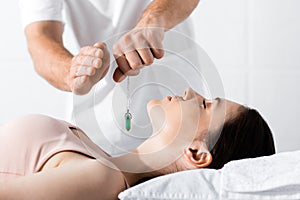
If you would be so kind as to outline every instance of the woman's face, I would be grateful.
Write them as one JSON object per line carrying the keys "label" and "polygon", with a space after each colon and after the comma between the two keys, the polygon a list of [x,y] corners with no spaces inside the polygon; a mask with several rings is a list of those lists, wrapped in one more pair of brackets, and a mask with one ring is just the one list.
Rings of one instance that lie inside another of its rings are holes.
{"label": "woman's face", "polygon": [[185,89],[184,96],[169,96],[162,100],[152,100],[147,104],[147,109],[153,129],[153,136],[148,139],[142,146],[141,150],[145,153],[149,153],[159,151],[165,148],[173,149],[180,146],[184,147],[190,143],[195,139],[204,140],[205,137],[208,130],[217,130],[222,127],[226,120],[238,113],[238,109],[241,105],[228,100],[218,98],[211,100],[206,99],[202,96],[194,91],[190,88]]}

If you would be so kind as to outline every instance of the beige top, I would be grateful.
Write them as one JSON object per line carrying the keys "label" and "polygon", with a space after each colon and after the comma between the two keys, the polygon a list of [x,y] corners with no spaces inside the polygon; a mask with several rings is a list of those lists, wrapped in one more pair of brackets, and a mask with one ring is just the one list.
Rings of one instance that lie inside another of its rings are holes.
{"label": "beige top", "polygon": [[[5,125],[0,128],[0,180],[7,180],[22,176],[24,176],[38,172],[49,158],[58,152],[67,151],[74,151],[88,156],[94,158],[99,158],[103,152],[100,148],[91,141],[81,130],[66,122],[42,115],[29,115],[17,119]],[[79,130],[76,135],[76,131],[72,131],[73,128]],[[125,185],[129,187],[124,176]]]}

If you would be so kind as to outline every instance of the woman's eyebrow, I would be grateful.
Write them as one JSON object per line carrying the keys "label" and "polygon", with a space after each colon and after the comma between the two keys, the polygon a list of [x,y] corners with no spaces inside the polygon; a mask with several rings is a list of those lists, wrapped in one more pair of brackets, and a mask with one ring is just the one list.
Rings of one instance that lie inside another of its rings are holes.
{"label": "woman's eyebrow", "polygon": [[218,97],[214,99],[217,101],[217,107],[220,102],[221,102],[221,98]]}
{"label": "woman's eyebrow", "polygon": [[222,98],[216,97],[218,98],[213,99],[216,101],[215,105],[215,109],[216,108],[220,107],[223,103],[222,102]]}

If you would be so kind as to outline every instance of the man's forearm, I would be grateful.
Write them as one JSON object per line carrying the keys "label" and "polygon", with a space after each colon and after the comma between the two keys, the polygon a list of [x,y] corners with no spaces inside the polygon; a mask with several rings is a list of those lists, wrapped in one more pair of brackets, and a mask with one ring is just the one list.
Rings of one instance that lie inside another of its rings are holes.
{"label": "man's forearm", "polygon": [[168,30],[172,28],[187,18],[197,6],[200,0],[154,0],[145,10],[143,13],[141,18],[138,23],[136,27],[140,28],[143,27],[160,27],[165,29]]}
{"label": "man's forearm", "polygon": [[58,44],[43,38],[36,38],[35,44],[30,47],[29,46],[30,50],[36,71],[53,86],[61,90],[70,91],[69,82],[68,77],[69,79],[69,74],[70,70],[71,60],[73,56],[66,50]]}
{"label": "man's forearm", "polygon": [[71,62],[73,55],[67,50],[63,47],[61,36],[62,30],[60,32],[59,28],[55,27],[57,32],[53,33],[49,33],[46,29],[39,27],[35,27],[35,25],[30,25],[26,30],[26,32],[28,47],[30,53],[35,67],[35,69],[38,73],[52,85],[61,90],[70,91],[69,81],[69,77]]}

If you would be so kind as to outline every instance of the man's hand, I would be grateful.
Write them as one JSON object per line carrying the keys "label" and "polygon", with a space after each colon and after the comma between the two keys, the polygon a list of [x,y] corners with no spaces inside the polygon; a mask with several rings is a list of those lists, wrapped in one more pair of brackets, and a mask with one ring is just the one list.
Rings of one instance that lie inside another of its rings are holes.
{"label": "man's hand", "polygon": [[105,43],[97,43],[93,46],[88,46],[81,48],[79,54],[73,57],[71,66],[70,71],[70,79],[69,84],[72,92],[76,94],[81,95],[88,93],[94,85],[104,77],[107,73],[109,68],[110,60],[110,56]]}
{"label": "man's hand", "polygon": [[133,30],[123,36],[113,47],[113,53],[118,66],[113,75],[113,79],[117,82],[122,81],[127,76],[139,75],[139,69],[153,63],[154,58],[162,58],[164,54],[162,42],[165,31],[169,30],[181,22],[189,16],[199,2],[199,0],[153,0],[151,4],[145,9],[141,17]]}
{"label": "man's hand", "polygon": [[113,48],[113,52],[116,62],[118,66],[113,74],[113,78],[116,82],[120,82],[125,79],[126,76],[134,76],[139,74],[139,70],[144,66],[149,65],[153,63],[154,58],[158,59],[163,57],[164,54],[162,42],[164,36],[164,32],[163,28],[135,28],[126,34],[115,44]]}

